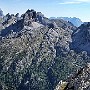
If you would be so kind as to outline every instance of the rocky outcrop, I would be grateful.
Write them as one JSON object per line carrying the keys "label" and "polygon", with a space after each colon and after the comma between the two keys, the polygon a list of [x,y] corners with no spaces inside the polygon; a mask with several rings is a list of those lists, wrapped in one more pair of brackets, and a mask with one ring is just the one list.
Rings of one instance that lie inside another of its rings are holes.
{"label": "rocky outcrop", "polygon": [[90,48],[89,50],[90,44],[90,23],[88,22],[89,23],[85,23],[80,26],[76,31],[76,32],[73,33],[72,38],[72,42],[70,47],[72,48],[70,49],[74,49],[76,52],[85,51],[89,54],[90,54]]}
{"label": "rocky outcrop", "polygon": [[66,82],[60,82],[57,86],[55,90],[90,90],[90,63],[87,64],[87,65],[77,71],[77,73],[73,74],[75,75],[70,76]]}

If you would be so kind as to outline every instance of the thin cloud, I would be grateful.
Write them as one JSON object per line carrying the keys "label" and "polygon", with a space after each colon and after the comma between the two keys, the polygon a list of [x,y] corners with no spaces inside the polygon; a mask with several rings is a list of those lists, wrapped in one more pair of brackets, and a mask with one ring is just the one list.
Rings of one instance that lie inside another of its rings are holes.
{"label": "thin cloud", "polygon": [[85,3],[89,3],[90,1],[90,0],[75,0],[73,1],[68,1],[60,3],[58,4],[78,4]]}
{"label": "thin cloud", "polygon": [[80,4],[82,2],[78,2],[74,1],[76,2],[68,2],[58,3],[61,4]]}
{"label": "thin cloud", "polygon": [[90,0],[77,0],[75,1],[86,2],[90,2]]}
{"label": "thin cloud", "polygon": [[18,1],[16,2],[21,1],[23,0],[21,0],[12,0],[14,1]]}

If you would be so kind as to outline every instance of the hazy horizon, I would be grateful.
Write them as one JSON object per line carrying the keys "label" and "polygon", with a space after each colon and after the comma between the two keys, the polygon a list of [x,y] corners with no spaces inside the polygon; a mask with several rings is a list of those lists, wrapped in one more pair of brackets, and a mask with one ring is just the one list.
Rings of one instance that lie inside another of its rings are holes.
{"label": "hazy horizon", "polygon": [[25,0],[27,1],[23,0],[0,0],[0,8],[3,10],[4,14],[11,13],[9,14],[13,14],[20,13],[20,15],[26,12],[27,9],[33,9],[37,11],[38,12],[42,12],[45,16],[49,18],[50,17],[75,17],[79,18],[84,22],[90,22],[90,14],[89,16],[90,12],[89,14],[90,4],[90,0],[42,0],[44,1],[38,0]]}

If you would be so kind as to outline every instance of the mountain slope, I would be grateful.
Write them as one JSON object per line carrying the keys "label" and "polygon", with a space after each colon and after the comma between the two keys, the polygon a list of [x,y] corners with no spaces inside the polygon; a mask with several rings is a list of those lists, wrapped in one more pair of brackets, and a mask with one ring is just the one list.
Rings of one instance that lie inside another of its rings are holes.
{"label": "mountain slope", "polygon": [[54,89],[59,81],[62,80],[66,79],[68,75],[72,73],[72,72],[76,72],[76,70],[80,67],[82,67],[87,61],[88,63],[90,59],[87,55],[86,52],[81,52],[78,54],[76,53],[72,50],[70,50],[70,44],[72,41],[71,36],[74,30],[75,33],[76,27],[69,23],[63,20],[50,20],[44,16],[41,12],[37,12],[34,10],[27,10],[20,18],[17,13],[17,15],[13,15],[7,14],[8,15],[4,16],[4,19],[2,23],[2,28],[0,31],[0,89],[3,90],[54,90]]}
{"label": "mountain slope", "polygon": [[25,14],[24,14],[20,17],[17,18],[16,15],[13,15],[7,14],[4,19],[6,20],[2,23],[3,27],[3,28],[0,33],[0,59],[1,63],[0,68],[0,82],[2,90],[6,89],[7,88],[9,90],[27,90],[31,89],[32,90],[46,90],[44,89],[50,90],[54,88],[54,84],[51,83],[53,83],[49,76],[49,70],[53,71],[50,69],[49,69],[54,62],[54,58],[60,54],[64,55],[63,54],[63,53],[69,51],[69,42],[71,42],[71,32],[60,27],[56,27],[55,24],[56,23],[51,21],[47,18],[45,17],[40,13],[35,12],[37,11],[31,10],[27,10]]}
{"label": "mountain slope", "polygon": [[71,49],[73,49],[78,52],[82,51],[86,51],[89,55],[90,53],[90,48],[89,50],[90,44],[90,39],[89,41],[90,35],[89,31],[90,33],[90,29],[89,29],[90,27],[90,23],[88,22],[89,23],[85,23],[80,26],[76,31],[77,32],[73,33],[72,38]]}
{"label": "mountain slope", "polygon": [[55,90],[90,90],[90,80],[89,82],[90,78],[90,63],[87,64],[87,65],[77,71],[77,73],[73,74],[75,75],[70,76],[66,82],[59,83],[56,88]]}

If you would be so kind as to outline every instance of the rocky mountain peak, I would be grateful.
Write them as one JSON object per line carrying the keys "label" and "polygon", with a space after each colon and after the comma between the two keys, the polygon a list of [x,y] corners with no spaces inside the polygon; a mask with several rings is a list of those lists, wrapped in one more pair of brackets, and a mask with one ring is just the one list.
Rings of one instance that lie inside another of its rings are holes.
{"label": "rocky mountain peak", "polygon": [[24,24],[24,26],[31,26],[29,25],[33,22],[36,22],[37,18],[36,10],[35,12],[33,9],[29,10],[29,8],[23,16]]}
{"label": "rocky mountain peak", "polygon": [[28,9],[25,14],[26,15],[28,15],[29,19],[35,19],[36,17],[36,11],[32,9],[30,10]]}

